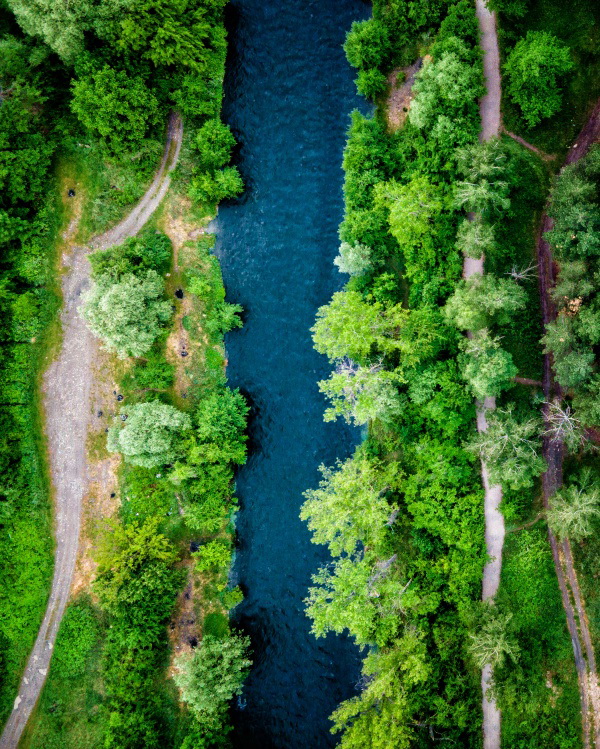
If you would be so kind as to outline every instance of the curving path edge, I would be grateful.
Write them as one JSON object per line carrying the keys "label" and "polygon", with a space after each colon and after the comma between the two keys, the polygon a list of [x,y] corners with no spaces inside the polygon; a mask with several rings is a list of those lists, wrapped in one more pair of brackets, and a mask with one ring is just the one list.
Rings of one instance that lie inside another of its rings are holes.
{"label": "curving path edge", "polygon": [[[89,285],[90,271],[87,247],[76,247],[65,264],[69,268],[62,281],[63,307],[61,314],[63,337],[61,352],[43,376],[43,399],[54,500],[56,549],[54,573],[47,608],[21,682],[14,706],[0,739],[0,749],[16,749],[46,680],[56,636],[69,598],[78,550],[82,502],[87,485],[86,442],[90,410],[91,369],[96,343],[79,313],[79,297]],[[177,163],[182,141],[183,127],[180,117],[174,113],[169,117],[167,137],[163,158],[152,184],[128,216],[113,228],[93,241],[91,247],[103,249],[122,242],[137,233],[160,204],[170,185],[170,173]]]}

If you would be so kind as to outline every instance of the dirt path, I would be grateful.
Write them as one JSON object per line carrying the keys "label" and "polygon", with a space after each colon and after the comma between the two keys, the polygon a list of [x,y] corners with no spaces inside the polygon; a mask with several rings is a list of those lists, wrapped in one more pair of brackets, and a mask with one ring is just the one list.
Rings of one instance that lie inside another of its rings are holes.
{"label": "dirt path", "polygon": [[[92,381],[92,365],[96,344],[79,314],[79,297],[89,284],[90,270],[87,247],[75,247],[70,257],[62,258],[66,269],[62,284],[63,308],[61,315],[63,338],[61,352],[45,373],[43,389],[50,465],[53,483],[56,545],[54,574],[47,609],[25,671],[13,709],[0,739],[0,749],[17,749],[23,731],[39,697],[48,672],[52,651],[63,614],[68,601],[76,562],[81,522],[81,507],[87,484],[86,455],[86,441],[90,411],[90,392]],[[139,203],[123,221],[93,242],[91,246],[106,248],[136,234],[160,203],[170,184],[170,173],[178,158],[183,130],[180,118],[172,114],[169,121],[168,134],[163,160],[152,184]]]}
{"label": "dirt path", "polygon": [[[549,528],[548,534],[568,629],[573,647],[581,704],[583,743],[584,749],[589,749],[593,745],[596,749],[600,749],[600,694],[594,651],[585,610],[578,583],[569,539],[559,542]],[[537,245],[539,287],[544,327],[556,318],[557,311],[551,296],[551,291],[556,282],[557,270],[549,243],[545,240],[545,233],[552,228],[552,220],[545,214],[542,219]],[[547,470],[542,478],[544,505],[546,509],[550,506],[552,496],[562,484],[565,449],[562,440],[546,434],[543,443],[543,455],[547,463]],[[586,124],[568,153],[565,163],[572,164],[584,156],[592,145],[600,140],[600,99]],[[554,379],[552,356],[545,353],[543,381],[546,403],[563,396],[561,389]],[[543,413],[545,424],[549,426],[547,406]]]}
{"label": "dirt path", "polygon": [[[495,14],[488,10],[484,0],[476,0],[476,11],[480,34],[480,44],[483,51],[483,63],[486,92],[480,101],[481,132],[479,137],[482,142],[498,136],[501,129],[501,84],[499,54]],[[502,500],[502,491],[499,485],[490,486],[487,468],[483,460],[481,464],[484,489],[484,505],[486,550],[488,560],[483,569],[482,600],[493,599],[499,587],[505,531],[504,519],[499,507]],[[500,749],[501,725],[501,716],[494,699],[488,699],[488,693],[492,679],[492,669],[487,665],[482,671],[481,683],[482,689],[483,731],[484,749]],[[486,398],[484,402],[478,404],[477,417],[477,428],[480,433],[487,430],[486,413],[495,409],[495,398]],[[466,257],[464,261],[463,276],[468,279],[473,273],[484,273],[484,259],[475,259]]]}

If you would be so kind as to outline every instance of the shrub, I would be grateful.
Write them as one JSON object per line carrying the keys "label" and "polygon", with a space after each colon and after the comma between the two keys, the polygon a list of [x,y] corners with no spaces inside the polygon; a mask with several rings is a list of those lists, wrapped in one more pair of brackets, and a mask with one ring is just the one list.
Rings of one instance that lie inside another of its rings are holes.
{"label": "shrub", "polygon": [[180,450],[179,444],[184,433],[191,428],[191,421],[188,415],[171,406],[156,401],[129,406],[121,409],[121,414],[127,417],[123,425],[119,419],[109,431],[108,440],[108,449],[112,452],[121,452],[126,461],[134,465],[150,468],[171,463],[175,460]]}
{"label": "shrub", "polygon": [[511,97],[520,108],[526,121],[531,128],[542,120],[552,116],[561,108],[561,92],[558,81],[563,76],[570,72],[574,67],[569,48],[554,36],[546,31],[529,31],[526,37],[519,41],[509,55],[504,66],[504,71],[508,80],[508,90]]}
{"label": "shrub", "polygon": [[94,335],[102,339],[108,348],[116,352],[121,359],[130,356],[140,357],[147,353],[159,334],[163,325],[172,316],[172,305],[162,298],[164,293],[164,282],[155,271],[149,270],[141,277],[130,274],[125,275],[116,283],[108,276],[100,276],[84,296],[83,316]]}
{"label": "shrub", "polygon": [[249,638],[236,634],[218,638],[212,635],[206,635],[192,655],[179,657],[176,661],[177,672],[174,677],[175,682],[181,690],[183,700],[201,723],[211,725],[219,724],[223,719],[229,701],[236,695],[241,693],[242,683],[251,664],[247,654],[250,643]]}

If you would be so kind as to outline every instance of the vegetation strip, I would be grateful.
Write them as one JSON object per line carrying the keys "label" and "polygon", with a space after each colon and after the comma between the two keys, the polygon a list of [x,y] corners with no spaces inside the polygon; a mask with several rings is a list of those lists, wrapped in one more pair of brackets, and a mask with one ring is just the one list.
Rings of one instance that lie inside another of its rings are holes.
{"label": "vegetation strip", "polygon": [[[600,746],[600,693],[594,650],[573,562],[570,540],[566,536],[559,542],[550,525],[548,532],[554,563],[573,647],[578,676],[581,704],[583,739],[584,747],[590,747],[592,738],[596,749]],[[551,349],[544,352],[544,391],[546,402],[543,412],[546,429],[543,440],[543,454],[548,466],[542,477],[544,504],[547,511],[552,505],[552,498],[563,484],[563,462],[565,451],[565,442],[561,433],[557,432],[551,412],[551,403],[559,403],[563,397],[562,389],[555,379]],[[547,214],[542,217],[540,234],[537,245],[539,272],[539,282],[543,322],[545,326],[557,322],[557,309],[550,292],[557,284],[556,270],[551,247],[546,235],[554,227],[551,219]],[[565,166],[576,163],[586,155],[593,144],[600,139],[600,100],[565,159]]]}
{"label": "vegetation strip", "polygon": [[[0,747],[11,749],[17,745],[46,680],[56,638],[70,593],[79,541],[81,506],[86,487],[86,460],[85,449],[90,408],[89,400],[91,371],[94,345],[78,308],[79,294],[89,285],[89,267],[86,256],[86,248],[79,248],[69,260],[69,272],[63,277],[63,295],[65,307],[62,317],[63,337],[61,353],[45,375],[45,407],[50,458],[54,489],[56,532],[55,570],[47,609],[19,689],[14,708],[0,738]],[[130,215],[142,215],[158,206],[155,193],[162,196],[160,190],[166,179],[165,175],[175,167],[179,148],[175,150],[171,161],[166,161],[171,153],[172,137],[169,133],[162,162],[153,185]],[[139,220],[132,221],[128,218],[108,237],[101,240],[104,247],[111,240],[119,243],[138,232]],[[176,138],[180,145],[182,132],[178,130]]]}

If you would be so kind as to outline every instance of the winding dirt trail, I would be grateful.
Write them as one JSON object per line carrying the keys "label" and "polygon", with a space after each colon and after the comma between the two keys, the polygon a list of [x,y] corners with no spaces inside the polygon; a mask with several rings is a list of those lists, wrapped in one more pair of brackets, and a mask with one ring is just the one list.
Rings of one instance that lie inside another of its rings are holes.
{"label": "winding dirt trail", "polygon": [[[574,658],[577,672],[581,706],[583,743],[584,749],[600,749],[600,692],[594,650],[584,605],[581,595],[569,540],[559,541],[549,528],[548,535],[563,605],[574,652]],[[543,215],[537,245],[538,271],[542,316],[544,326],[556,319],[557,311],[550,292],[556,282],[558,269],[553,259],[551,248],[544,235],[552,228],[552,221],[548,215]],[[565,448],[562,440],[547,433],[543,440],[543,455],[547,463],[547,469],[542,478],[543,498],[546,510],[550,506],[552,496],[562,485]],[[564,164],[573,164],[586,155],[592,145],[600,140],[600,99],[586,124],[568,153]],[[546,403],[562,398],[562,390],[554,378],[552,355],[544,354],[543,386]],[[550,425],[547,405],[543,412],[547,432]]]}
{"label": "winding dirt trail", "polygon": [[[481,131],[479,140],[483,142],[499,136],[501,128],[501,88],[500,65],[495,14],[489,11],[484,0],[476,0],[476,11],[480,34],[480,44],[483,51],[483,63],[486,93],[480,100]],[[503,516],[499,509],[503,497],[500,485],[490,485],[487,467],[482,460],[481,466],[484,489],[484,506],[486,550],[488,560],[483,569],[482,600],[493,599],[499,587],[502,561],[502,553],[505,535],[505,525]],[[501,715],[494,699],[487,697],[492,681],[492,668],[487,664],[482,670],[481,682],[482,690],[483,734],[484,749],[500,749],[501,725]],[[486,413],[495,409],[495,398],[488,397],[477,407],[477,430],[484,433],[487,429]],[[463,277],[468,278],[475,273],[484,274],[484,258],[478,259],[466,257],[463,266]]]}
{"label": "winding dirt trail", "polygon": [[[23,731],[39,697],[46,678],[57,633],[69,598],[79,543],[82,501],[87,488],[86,442],[90,410],[90,393],[92,381],[92,366],[96,343],[79,313],[80,294],[90,285],[90,270],[87,247],[76,247],[70,257],[62,258],[67,271],[62,280],[63,306],[61,317],[63,336],[61,352],[44,375],[43,398],[54,496],[56,545],[54,574],[46,612],[24,673],[14,707],[0,738],[0,749],[17,749]],[[177,162],[184,128],[179,117],[173,113],[169,119],[165,150],[161,164],[151,185],[140,201],[127,217],[112,229],[92,242],[91,247],[106,248],[136,234],[159,205],[170,184],[170,173]]]}

